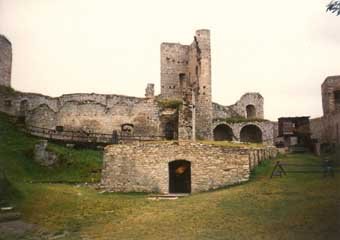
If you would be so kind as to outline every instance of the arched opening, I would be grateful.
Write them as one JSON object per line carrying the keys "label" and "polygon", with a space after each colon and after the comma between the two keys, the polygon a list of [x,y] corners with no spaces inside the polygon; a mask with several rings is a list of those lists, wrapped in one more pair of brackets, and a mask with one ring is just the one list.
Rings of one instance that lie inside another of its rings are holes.
{"label": "arched opening", "polygon": [[169,193],[191,193],[191,164],[189,161],[183,160],[174,160],[176,161],[169,162]]}
{"label": "arched opening", "polygon": [[245,125],[241,130],[240,134],[240,138],[241,142],[247,142],[258,143],[262,143],[263,139],[262,138],[262,132],[260,128],[258,126],[254,125]]}
{"label": "arched opening", "polygon": [[217,141],[232,141],[233,139],[233,135],[234,135],[232,130],[228,125],[224,124],[219,124],[221,125],[216,126],[214,130],[213,131],[214,140]]}
{"label": "arched opening", "polygon": [[174,140],[175,138],[175,124],[172,122],[167,122],[165,126],[165,136],[166,140]]}
{"label": "arched opening", "polygon": [[248,119],[251,118],[256,118],[256,109],[254,105],[247,105],[246,108],[247,117]]}

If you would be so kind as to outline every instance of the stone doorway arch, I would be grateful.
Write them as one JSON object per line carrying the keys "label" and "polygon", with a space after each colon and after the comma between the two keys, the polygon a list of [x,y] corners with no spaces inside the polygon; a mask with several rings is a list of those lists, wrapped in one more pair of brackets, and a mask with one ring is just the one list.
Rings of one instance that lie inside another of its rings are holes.
{"label": "stone doorway arch", "polygon": [[251,124],[252,125],[247,125],[242,128],[240,132],[240,141],[243,142],[261,143],[263,142],[262,135],[262,131],[258,126]]}
{"label": "stone doorway arch", "polygon": [[169,171],[169,193],[191,193],[191,164],[189,161],[185,160],[176,160],[168,163]]}
{"label": "stone doorway arch", "polygon": [[214,128],[213,133],[214,141],[232,141],[234,136],[232,128],[225,124],[219,124]]}

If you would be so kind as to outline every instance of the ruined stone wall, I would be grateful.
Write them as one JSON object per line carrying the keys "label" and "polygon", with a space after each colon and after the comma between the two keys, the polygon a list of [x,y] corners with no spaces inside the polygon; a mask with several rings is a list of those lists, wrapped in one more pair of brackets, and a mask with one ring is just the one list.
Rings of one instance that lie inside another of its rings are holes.
{"label": "ruined stone wall", "polygon": [[263,143],[270,145],[274,145],[275,135],[275,123],[274,123],[270,121],[253,121],[237,123],[228,123],[222,120],[215,120],[213,123],[213,129],[222,124],[222,125],[226,125],[232,129],[233,137],[234,135],[233,140],[236,141],[240,141],[241,139],[241,132],[244,127],[249,126],[253,126],[253,125],[257,127],[261,130]]}
{"label": "ruined stone wall", "polygon": [[[196,54],[198,55],[196,58],[197,63],[196,68],[198,67],[197,81],[196,88],[196,97],[195,101],[196,113],[196,135],[197,139],[206,139],[210,140],[213,138],[212,133],[212,125],[213,117],[211,81],[211,59],[210,36],[210,30],[197,30],[196,33],[195,40],[191,46],[191,48],[196,49]],[[194,62],[191,63],[195,64]]]}
{"label": "ruined stone wall", "polygon": [[251,105],[255,107],[256,114],[254,118],[264,119],[264,112],[263,108],[264,100],[262,96],[258,93],[247,93],[243,95],[239,101],[238,101],[233,105],[228,107],[232,108],[232,109],[240,116],[247,118],[247,106]]}
{"label": "ruined stone wall", "polygon": [[180,83],[180,74],[184,74],[185,76],[184,82],[189,80],[188,63],[189,65],[189,46],[176,43],[162,43],[161,46],[161,95],[163,98],[174,99],[178,99],[182,100],[182,96],[183,88]]}
{"label": "ruined stone wall", "polygon": [[329,114],[320,118],[312,119],[311,119],[310,123],[310,127],[313,139],[317,139],[319,143],[335,143],[339,144],[340,142],[340,113],[336,113],[332,114]]}
{"label": "ruined stone wall", "polygon": [[328,76],[324,82],[321,87],[322,93],[322,100],[324,116],[335,112],[340,112],[340,105],[339,98],[340,96],[338,96],[338,104],[336,101],[336,91],[340,91],[340,76]]}
{"label": "ruined stone wall", "polygon": [[[0,111],[8,114],[12,116],[19,116],[37,108],[42,105],[46,105],[54,111],[57,111],[59,103],[57,98],[53,98],[51,97],[33,93],[26,93],[15,91],[9,89],[1,88],[0,91]],[[25,107],[25,109],[22,108]]]}
{"label": "ruined stone wall", "polygon": [[9,87],[11,86],[11,77],[12,59],[12,47],[10,42],[5,36],[1,35],[0,36],[0,86],[4,86]]}
{"label": "ruined stone wall", "polygon": [[[115,130],[120,132],[122,124],[129,124],[133,125],[133,135],[144,135],[148,136],[155,135],[159,135],[163,134],[159,128],[160,122],[158,114],[159,114],[159,109],[157,104],[154,100],[149,101],[146,99],[140,99],[128,97],[111,95],[98,95],[92,94],[90,95],[79,95],[79,99],[75,96],[62,96],[59,100],[60,105],[58,109],[55,113],[55,126],[63,126],[65,130],[70,130],[74,131],[81,130],[87,132],[105,133],[109,134]],[[27,124],[35,126],[50,125],[51,123],[45,122],[46,117],[43,111],[38,111],[36,108],[34,111],[30,111],[28,115]]]}
{"label": "ruined stone wall", "polygon": [[181,142],[179,145],[175,143],[151,143],[140,145],[112,145],[105,148],[104,157],[104,161],[101,184],[105,189],[113,191],[130,192],[152,192],[169,193],[169,163],[175,160],[186,160],[191,162],[191,188],[192,192],[196,192],[205,191],[243,182],[249,180],[250,171],[257,166],[257,164],[265,159],[276,156],[277,152],[274,148],[244,149],[240,148],[231,148],[198,143],[186,142]]}
{"label": "ruined stone wall", "polygon": [[0,111],[4,112],[10,115],[19,117],[24,116],[26,120],[26,125],[52,129],[58,126],[63,126],[65,130],[94,132],[111,134],[114,129],[120,132],[122,124],[133,124],[133,135],[154,136],[164,135],[164,129],[161,128],[160,117],[159,115],[160,111],[158,104],[154,99],[144,98],[139,98],[116,95],[88,94],[69,94],[54,98],[37,94],[16,92],[0,93]]}
{"label": "ruined stone wall", "polygon": [[319,143],[340,143],[340,76],[328,76],[325,80],[321,86],[322,98],[322,102],[324,115],[320,118],[312,119],[310,121],[310,128],[312,135],[312,139],[317,139]]}
{"label": "ruined stone wall", "polygon": [[[212,128],[211,130],[212,114],[211,87],[211,61],[210,38],[210,34],[209,30],[197,30],[192,45],[183,45],[175,43],[161,43],[161,98],[184,100],[186,105],[195,105],[195,113],[196,137],[199,139],[212,139]],[[187,125],[192,124],[192,111],[184,111],[180,115],[179,124],[179,139],[188,139],[190,132]]]}

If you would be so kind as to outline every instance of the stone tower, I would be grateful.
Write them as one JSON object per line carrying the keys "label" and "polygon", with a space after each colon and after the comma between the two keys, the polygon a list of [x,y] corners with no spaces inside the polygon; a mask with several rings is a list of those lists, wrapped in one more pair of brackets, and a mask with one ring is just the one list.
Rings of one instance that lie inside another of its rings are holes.
{"label": "stone tower", "polygon": [[197,30],[192,45],[184,45],[176,43],[161,43],[161,97],[167,99],[183,100],[183,107],[179,115],[179,121],[178,125],[179,131],[179,139],[191,139],[194,130],[196,139],[212,139],[212,109],[211,86],[211,60],[210,37],[210,30]]}
{"label": "stone tower", "polygon": [[327,77],[322,85],[322,99],[323,109],[324,115],[332,114],[333,113],[340,112],[340,76],[331,76]]}
{"label": "stone tower", "polygon": [[9,87],[11,86],[11,77],[12,59],[12,47],[10,42],[5,36],[1,35],[0,36],[0,86],[4,86]]}

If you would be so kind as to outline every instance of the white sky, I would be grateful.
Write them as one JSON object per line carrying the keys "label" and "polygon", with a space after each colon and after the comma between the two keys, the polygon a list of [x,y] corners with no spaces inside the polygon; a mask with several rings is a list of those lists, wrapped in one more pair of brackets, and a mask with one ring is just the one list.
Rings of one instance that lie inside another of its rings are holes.
{"label": "white sky", "polygon": [[91,92],[143,96],[147,82],[155,83],[157,93],[159,93],[160,75],[160,42],[172,42],[191,43],[196,29],[207,28],[211,30],[213,101],[226,105],[230,105],[237,101],[245,92],[260,92],[265,98],[265,117],[274,120],[281,116],[295,116],[308,115],[315,117],[322,116],[320,85],[328,75],[340,75],[340,17],[325,12],[325,6],[330,0],[171,0],[165,1],[159,0],[0,0],[0,33],[6,35],[13,44],[14,57],[13,62],[12,85],[15,89],[58,96],[64,93]]}

